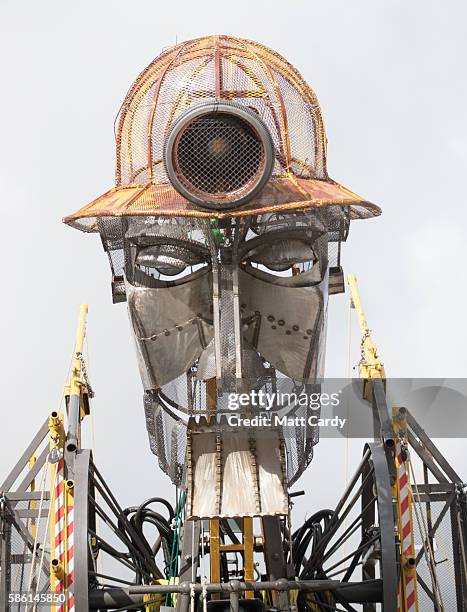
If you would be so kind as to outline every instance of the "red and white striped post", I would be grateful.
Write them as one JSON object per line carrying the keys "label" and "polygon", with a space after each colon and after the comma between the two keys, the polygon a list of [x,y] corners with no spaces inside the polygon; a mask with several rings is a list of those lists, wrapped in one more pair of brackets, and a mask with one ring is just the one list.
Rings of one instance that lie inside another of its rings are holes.
{"label": "red and white striped post", "polygon": [[56,612],[71,612],[75,610],[75,600],[73,591],[74,581],[74,506],[73,491],[74,485],[73,481],[65,479],[65,465],[62,457],[57,464],[54,488],[54,513],[52,538],[53,542],[51,553],[51,592],[58,595],[64,595],[64,601],[56,603],[52,609]]}
{"label": "red and white striped post", "polygon": [[[57,459],[51,481],[51,490],[53,494],[53,511],[51,515],[50,536],[51,547],[50,584],[52,593],[61,596],[60,601],[52,602],[52,612],[75,612],[74,577],[74,481],[69,478],[72,472],[69,472],[66,457],[73,457],[80,446],[81,420],[89,411],[89,398],[92,394],[86,375],[86,371],[83,359],[83,349],[86,330],[86,318],[89,306],[81,304],[74,351],[74,357],[65,390],[65,395],[67,414],[67,431],[65,435],[63,414],[53,413],[49,419],[50,439],[50,450]],[[73,462],[71,458],[70,468]],[[84,398],[85,393],[87,402]]]}
{"label": "red and white striped post", "polygon": [[66,523],[66,576],[67,598],[67,611],[71,612],[75,610],[74,583],[74,498],[73,494],[74,485],[73,481],[69,480],[66,483],[66,514],[67,518]]}
{"label": "red and white striped post", "polygon": [[404,409],[393,408],[393,425],[396,436],[395,455],[397,474],[397,481],[395,487],[395,495],[397,503],[398,524],[400,537],[401,569],[400,591],[398,599],[398,612],[418,612],[418,605],[416,571],[416,560],[414,542],[412,508],[412,495],[409,478],[408,465],[407,421]]}

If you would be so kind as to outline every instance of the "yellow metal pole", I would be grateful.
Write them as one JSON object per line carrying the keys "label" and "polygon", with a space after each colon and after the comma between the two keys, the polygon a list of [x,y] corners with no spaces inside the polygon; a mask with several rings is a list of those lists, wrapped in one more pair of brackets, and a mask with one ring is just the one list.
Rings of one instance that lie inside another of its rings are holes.
{"label": "yellow metal pole", "polygon": [[[254,545],[253,522],[253,517],[243,517],[243,548],[244,570],[244,581],[254,581]],[[244,596],[248,599],[252,599],[254,596],[254,591],[246,591]]]}
{"label": "yellow metal pole", "polygon": [[75,342],[73,362],[68,381],[65,387],[65,396],[67,400],[68,424],[67,450],[73,452],[79,447],[80,441],[80,424],[85,412],[83,390],[83,352],[84,340],[86,332],[86,319],[88,311],[88,305],[83,303],[80,307],[79,319]]}
{"label": "yellow metal pole", "polygon": [[80,389],[81,361],[81,356],[83,352],[84,341],[86,333],[86,320],[88,312],[88,305],[83,303],[80,307],[78,324],[75,342],[73,363],[65,389],[65,395],[79,394]]}
{"label": "yellow metal pole", "polygon": [[[220,568],[220,538],[219,519],[215,518],[209,520],[210,538],[210,577],[211,583],[218,583],[221,581]],[[212,593],[212,600],[220,599],[220,593]]]}
{"label": "yellow metal pole", "polygon": [[369,328],[363,308],[358,288],[357,277],[353,274],[349,274],[347,279],[351,295],[351,306],[355,309],[362,334],[361,347],[361,359],[359,365],[359,373],[361,378],[364,379],[363,397],[369,401],[372,401],[371,379],[380,378],[385,378],[385,373],[384,366],[379,357],[377,349],[372,340]]}

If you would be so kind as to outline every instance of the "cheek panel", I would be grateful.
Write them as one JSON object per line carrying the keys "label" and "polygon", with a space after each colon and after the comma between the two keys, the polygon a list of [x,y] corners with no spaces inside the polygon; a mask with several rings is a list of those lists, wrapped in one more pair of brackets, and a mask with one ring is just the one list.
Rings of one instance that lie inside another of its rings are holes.
{"label": "cheek panel", "polygon": [[140,371],[145,389],[151,389],[168,383],[186,372],[200,356],[203,349],[212,339],[213,331],[211,323],[212,290],[210,274],[206,273],[193,280],[174,287],[155,288],[135,287],[126,281],[126,287],[129,315],[135,340]]}
{"label": "cheek panel", "polygon": [[317,285],[308,287],[292,287],[282,286],[262,280],[242,270],[239,273],[240,300],[245,317],[256,315],[253,322],[244,333],[246,338],[266,360],[285,376],[306,382],[323,376],[323,350],[326,322],[327,298],[327,274],[322,282]]}

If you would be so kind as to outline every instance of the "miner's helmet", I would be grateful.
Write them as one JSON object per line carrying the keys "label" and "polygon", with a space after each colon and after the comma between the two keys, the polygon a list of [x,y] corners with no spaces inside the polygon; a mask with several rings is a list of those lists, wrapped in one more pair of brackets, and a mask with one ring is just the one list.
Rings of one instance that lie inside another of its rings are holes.
{"label": "miner's helmet", "polygon": [[217,218],[311,209],[333,205],[345,207],[351,219],[375,217],[381,209],[329,178],[326,168],[326,139],[321,110],[315,94],[295,68],[276,52],[258,43],[227,36],[209,36],[181,43],[163,52],[137,78],[122,104],[116,123],[116,185],[92,202],[64,219],[66,223],[85,231],[96,231],[98,217],[149,216],[167,217],[172,216]]}

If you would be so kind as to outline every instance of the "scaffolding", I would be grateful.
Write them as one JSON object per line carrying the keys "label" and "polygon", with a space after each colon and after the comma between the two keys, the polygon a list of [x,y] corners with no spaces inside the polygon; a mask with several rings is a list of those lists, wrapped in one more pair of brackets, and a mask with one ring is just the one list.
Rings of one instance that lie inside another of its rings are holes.
{"label": "scaffolding", "polygon": [[[196,604],[213,610],[227,602],[232,610],[267,609],[394,611],[467,611],[466,524],[467,520],[466,485],[405,407],[388,407],[385,391],[384,369],[374,346],[358,293],[355,276],[349,279],[352,298],[363,332],[360,374],[364,376],[363,394],[370,397],[375,439],[365,444],[362,460],[335,508],[315,513],[294,533],[285,518],[184,520],[185,494],[180,490],[177,506],[155,497],[138,507],[123,510],[95,464],[90,450],[82,448],[81,422],[90,412],[91,391],[83,351],[87,306],[81,307],[72,368],[64,393],[65,413],[51,412],[1,486],[0,509],[0,611],[53,609],[60,611],[159,609],[162,604],[186,612]],[[159,537],[151,544],[143,528],[146,520],[157,526]],[[99,570],[103,557],[113,559],[107,574]],[[210,578],[202,575],[201,566],[204,558],[209,558]],[[264,572],[255,571],[258,555],[263,559]]]}

